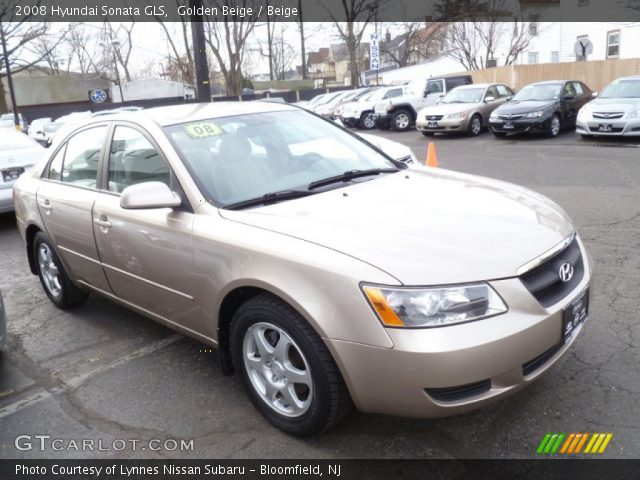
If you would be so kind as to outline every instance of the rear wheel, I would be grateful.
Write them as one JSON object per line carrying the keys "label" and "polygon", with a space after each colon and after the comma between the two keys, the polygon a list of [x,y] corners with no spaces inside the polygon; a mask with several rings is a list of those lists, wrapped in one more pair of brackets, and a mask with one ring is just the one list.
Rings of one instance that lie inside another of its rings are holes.
{"label": "rear wheel", "polygon": [[400,109],[393,114],[391,121],[392,126],[395,131],[406,131],[410,128],[412,121],[412,116],[410,112],[404,109]]}
{"label": "rear wheel", "polygon": [[477,136],[481,133],[482,129],[482,120],[480,116],[476,114],[472,116],[469,122],[466,133],[469,136]]}
{"label": "rear wheel", "polygon": [[359,121],[359,125],[358,125],[361,129],[370,130],[374,128],[375,128],[376,124],[375,120],[373,117],[373,112],[364,112],[361,116]]}
{"label": "rear wheel", "polygon": [[45,292],[54,305],[61,309],[65,309],[73,307],[81,303],[85,300],[87,293],[73,284],[65,270],[48,237],[42,232],[38,232],[35,237],[33,247],[37,272]]}
{"label": "rear wheel", "polygon": [[255,408],[274,426],[287,433],[297,436],[309,436],[322,432],[342,420],[352,410],[352,402],[341,375],[327,348],[312,327],[291,307],[277,298],[268,294],[263,294],[250,299],[238,309],[232,321],[230,342],[232,359],[236,370],[240,372],[244,386]]}

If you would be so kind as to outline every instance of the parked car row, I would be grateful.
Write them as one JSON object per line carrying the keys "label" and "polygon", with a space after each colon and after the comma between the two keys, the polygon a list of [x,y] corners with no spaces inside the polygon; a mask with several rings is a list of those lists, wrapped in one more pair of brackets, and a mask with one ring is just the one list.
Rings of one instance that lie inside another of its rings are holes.
{"label": "parked car row", "polygon": [[487,129],[500,139],[512,133],[543,134],[554,138],[564,129],[575,129],[584,139],[596,136],[640,136],[640,75],[620,78],[609,83],[600,93],[592,91],[586,84],[577,80],[556,80],[536,82],[525,86],[517,93],[505,84],[497,83],[474,84],[470,75],[438,78],[417,79],[405,85],[367,88],[319,95],[309,102],[305,102],[304,107],[328,118],[339,120],[347,127],[369,130],[374,128],[404,131],[414,127],[425,136],[432,136],[437,133],[476,136]]}

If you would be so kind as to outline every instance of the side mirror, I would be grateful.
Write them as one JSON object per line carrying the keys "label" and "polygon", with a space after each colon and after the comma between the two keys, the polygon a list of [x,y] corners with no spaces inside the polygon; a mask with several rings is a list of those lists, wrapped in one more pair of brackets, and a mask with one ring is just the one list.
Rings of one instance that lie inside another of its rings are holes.
{"label": "side mirror", "polygon": [[599,92],[595,91],[593,92],[592,92],[591,96],[592,98],[596,98],[598,96]]}
{"label": "side mirror", "polygon": [[486,97],[485,98],[485,102],[490,102],[495,101],[495,97],[493,96],[488,96]]}
{"label": "side mirror", "polygon": [[126,209],[145,209],[168,208],[174,208],[180,206],[182,202],[180,198],[176,193],[172,192],[168,186],[161,182],[145,182],[125,188],[121,195],[120,204],[121,208]]}
{"label": "side mirror", "polygon": [[506,101],[509,102],[513,100],[513,95],[509,95],[511,96],[506,97]]}
{"label": "side mirror", "polygon": [[429,95],[429,91],[427,90],[425,90],[423,94],[424,99],[425,98]]}

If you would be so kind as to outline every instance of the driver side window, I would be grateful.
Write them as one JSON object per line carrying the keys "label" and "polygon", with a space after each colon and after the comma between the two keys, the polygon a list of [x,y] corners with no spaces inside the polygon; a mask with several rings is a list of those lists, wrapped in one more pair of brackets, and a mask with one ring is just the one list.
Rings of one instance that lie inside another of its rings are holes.
{"label": "driver side window", "polygon": [[117,126],[114,132],[109,155],[108,190],[112,192],[120,193],[126,188],[136,184],[153,181],[161,182],[172,188],[171,171],[167,163],[159,154],[155,148],[141,132],[133,128],[122,126]]}

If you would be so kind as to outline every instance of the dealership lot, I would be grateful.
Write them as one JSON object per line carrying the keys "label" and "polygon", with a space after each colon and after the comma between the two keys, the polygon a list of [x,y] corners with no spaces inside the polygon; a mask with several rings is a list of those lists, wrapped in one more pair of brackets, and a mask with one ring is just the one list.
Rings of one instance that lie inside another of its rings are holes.
{"label": "dealership lot", "polygon": [[[639,358],[640,327],[637,321],[640,275],[640,144],[619,140],[582,140],[572,132],[555,139],[521,137],[498,140],[486,133],[476,138],[434,137],[441,167],[520,183],[552,198],[563,206],[576,223],[594,262],[591,317],[571,351],[546,375],[520,393],[489,408],[454,418],[426,420],[402,419],[356,413],[325,435],[304,441],[285,436],[268,425],[252,407],[237,380],[224,377],[216,363],[216,354],[207,348],[96,296],[78,308],[67,312],[57,311],[45,296],[37,278],[30,274],[12,215],[0,215],[0,280],[9,318],[9,344],[0,366],[0,457],[202,457],[225,458],[264,457],[372,458],[531,457],[546,432],[611,432],[615,435],[606,453],[607,457],[637,457],[640,453]],[[15,450],[14,439],[18,435],[49,435],[66,441],[56,443],[65,451]],[[409,145],[420,159],[425,156],[427,140],[415,131],[374,133]],[[143,450],[149,439],[194,439],[192,451],[158,451]],[[67,441],[92,439],[113,450],[76,452]],[[141,441],[133,453],[131,440]]]}

